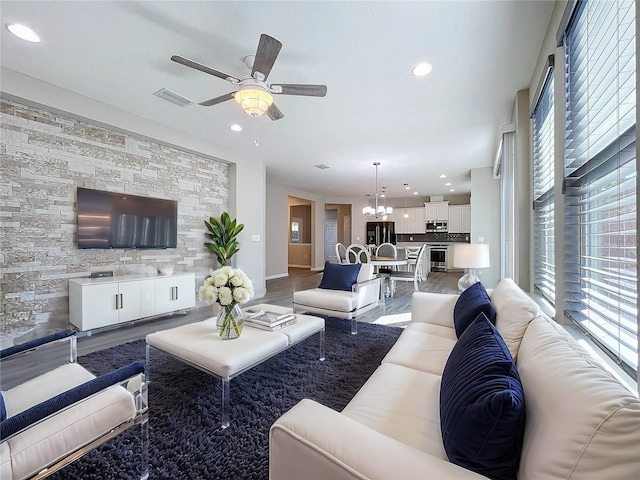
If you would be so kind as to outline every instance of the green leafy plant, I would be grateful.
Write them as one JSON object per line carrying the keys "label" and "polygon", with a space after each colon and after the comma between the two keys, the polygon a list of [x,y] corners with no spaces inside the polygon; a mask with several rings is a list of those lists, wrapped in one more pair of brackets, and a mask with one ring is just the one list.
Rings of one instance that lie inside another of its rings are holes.
{"label": "green leafy plant", "polygon": [[239,244],[236,239],[238,235],[244,228],[244,224],[238,224],[235,219],[232,220],[227,212],[222,212],[220,220],[211,217],[207,223],[206,219],[204,222],[209,232],[204,234],[210,241],[203,244],[212,251],[216,256],[221,266],[227,265],[229,261],[239,250]]}

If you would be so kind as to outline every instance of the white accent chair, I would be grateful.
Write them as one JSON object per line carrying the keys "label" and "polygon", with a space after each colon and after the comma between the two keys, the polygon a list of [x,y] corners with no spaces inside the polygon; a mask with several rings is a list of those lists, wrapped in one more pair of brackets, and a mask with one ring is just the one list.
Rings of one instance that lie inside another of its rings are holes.
{"label": "white accent chair", "polygon": [[369,263],[371,259],[371,255],[369,249],[363,245],[359,244],[350,244],[346,251],[346,257],[347,263],[353,264],[358,263]]}
{"label": "white accent chair", "polygon": [[347,247],[343,244],[339,242],[335,245],[336,258],[337,257],[339,263],[348,263],[346,253]]}
{"label": "white accent chair", "polygon": [[144,376],[145,362],[139,361],[97,377],[76,362],[77,343],[75,332],[62,332],[4,350],[0,353],[3,418],[0,430],[0,479],[43,478],[58,470],[129,428],[137,425],[140,440],[134,450],[137,477],[148,479],[148,415],[147,386]]}
{"label": "white accent chair", "polygon": [[357,278],[350,291],[319,288],[297,291],[293,294],[293,305],[294,313],[300,313],[307,312],[314,313],[351,320],[351,334],[357,334],[357,316],[378,306],[381,294],[381,278],[374,273],[374,268],[372,264],[362,263]]}
{"label": "white accent chair", "polygon": [[425,255],[426,245],[423,245],[420,249],[416,261],[413,272],[396,271],[392,271],[389,276],[391,295],[393,298],[395,291],[395,282],[398,281],[414,282],[414,291],[419,291],[419,284],[422,280],[423,282],[421,273]]}

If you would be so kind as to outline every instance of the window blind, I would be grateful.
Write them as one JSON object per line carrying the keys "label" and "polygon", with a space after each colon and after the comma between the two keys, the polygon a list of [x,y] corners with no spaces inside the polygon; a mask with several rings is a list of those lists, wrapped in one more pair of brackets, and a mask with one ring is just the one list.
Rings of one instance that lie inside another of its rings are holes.
{"label": "window blind", "polygon": [[552,67],[546,72],[538,102],[533,112],[533,167],[534,223],[533,227],[534,247],[534,288],[554,305],[555,299],[555,244],[554,221],[554,88],[552,74]]}
{"label": "window blind", "polygon": [[568,316],[583,329],[630,373],[637,371],[638,361],[636,195],[636,158],[635,5],[632,0],[584,1],[577,5],[565,35],[565,102],[566,106],[564,182],[565,190],[565,290]]}

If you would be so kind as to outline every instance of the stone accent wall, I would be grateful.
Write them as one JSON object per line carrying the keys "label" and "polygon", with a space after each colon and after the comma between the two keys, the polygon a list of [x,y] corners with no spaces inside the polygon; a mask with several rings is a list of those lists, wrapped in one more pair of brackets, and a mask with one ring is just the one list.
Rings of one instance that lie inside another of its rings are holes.
{"label": "stone accent wall", "polygon": [[[229,170],[224,163],[78,120],[2,99],[0,103],[0,222],[1,246],[0,257],[2,332],[0,348],[72,327],[68,322],[68,278],[87,276],[94,270],[113,270],[115,275],[133,273],[155,273],[158,266],[171,262],[176,272],[185,271],[195,272],[197,286],[206,276],[208,269],[215,266],[215,257],[203,246],[205,229],[203,220],[228,210],[229,188]],[[81,250],[76,247],[76,187],[85,187],[178,201],[178,245],[176,249],[156,250]]]}

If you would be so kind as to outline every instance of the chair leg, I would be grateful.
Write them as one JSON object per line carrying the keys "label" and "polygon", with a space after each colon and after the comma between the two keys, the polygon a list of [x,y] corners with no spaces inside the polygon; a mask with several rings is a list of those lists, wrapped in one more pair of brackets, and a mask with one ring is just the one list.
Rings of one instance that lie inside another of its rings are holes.
{"label": "chair leg", "polygon": [[357,333],[357,320],[355,316],[351,318],[351,333],[352,335],[356,335]]}

